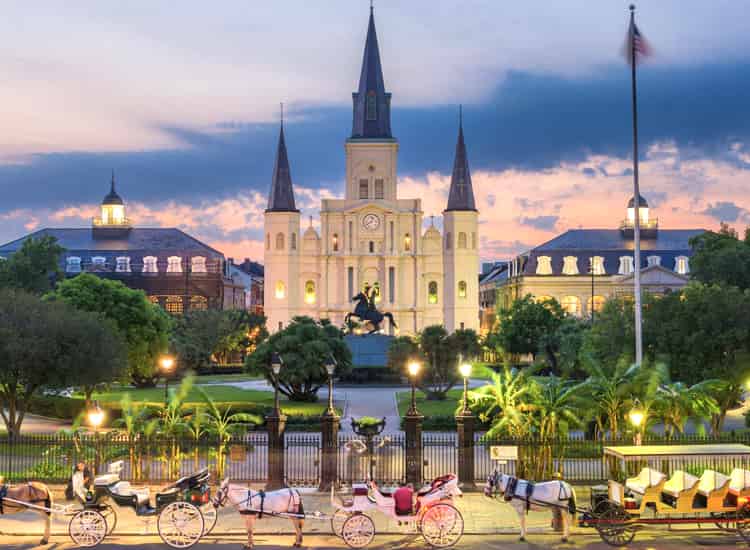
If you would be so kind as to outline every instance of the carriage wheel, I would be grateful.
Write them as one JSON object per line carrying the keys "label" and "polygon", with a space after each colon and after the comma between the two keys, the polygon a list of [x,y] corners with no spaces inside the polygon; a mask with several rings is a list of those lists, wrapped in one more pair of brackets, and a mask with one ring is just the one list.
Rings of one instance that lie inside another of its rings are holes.
{"label": "carriage wheel", "polygon": [[714,519],[714,525],[719,529],[723,531],[733,532],[737,531],[736,519],[733,514],[721,513],[715,513],[713,512],[710,514],[712,519]]}
{"label": "carriage wheel", "polygon": [[342,532],[343,526],[346,521],[352,514],[351,512],[348,512],[342,509],[337,509],[331,518],[331,527],[334,534],[339,537],[342,537]]}
{"label": "carriage wheel", "polygon": [[105,537],[108,531],[107,522],[104,516],[96,510],[87,509],[78,512],[71,518],[68,528],[69,536],[77,546],[89,548],[97,546]]}
{"label": "carriage wheel", "polygon": [[355,513],[344,522],[342,526],[342,537],[345,543],[351,548],[361,548],[367,546],[373,540],[375,533],[375,527],[374,523],[370,517],[361,513]]}
{"label": "carriage wheel", "polygon": [[117,524],[117,517],[115,509],[111,506],[107,504],[103,506],[99,509],[100,514],[105,518],[107,526],[106,536],[109,536],[114,530]]}
{"label": "carriage wheel", "polygon": [[446,503],[439,503],[430,507],[422,516],[420,523],[420,531],[426,542],[433,547],[442,548],[450,547],[456,544],[460,539],[464,531],[464,521],[461,514],[453,505]]}
{"label": "carriage wheel", "polygon": [[594,525],[602,540],[606,543],[612,546],[624,546],[629,544],[635,536],[635,528],[627,523],[631,520],[630,514],[619,504],[609,501],[603,501],[596,508],[593,513],[594,519]]}
{"label": "carriage wheel", "polygon": [[750,505],[745,505],[736,512],[736,523],[734,524],[737,534],[739,534],[746,543],[750,544]]}
{"label": "carriage wheel", "polygon": [[199,541],[204,532],[204,519],[199,509],[191,503],[185,502],[173,502],[166,506],[159,514],[157,518],[157,526],[159,535],[165,543],[173,548],[189,548]]}
{"label": "carriage wheel", "polygon": [[208,502],[200,507],[200,511],[203,517],[204,523],[204,530],[203,535],[207,535],[210,534],[216,525],[218,517],[218,510],[212,502]]}

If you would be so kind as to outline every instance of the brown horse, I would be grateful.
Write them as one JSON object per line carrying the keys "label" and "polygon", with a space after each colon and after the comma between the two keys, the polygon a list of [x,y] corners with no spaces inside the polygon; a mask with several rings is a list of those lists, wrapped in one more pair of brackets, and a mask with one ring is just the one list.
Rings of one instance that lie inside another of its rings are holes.
{"label": "brown horse", "polygon": [[[2,478],[0,478],[0,514],[9,514],[22,512],[30,509],[38,512],[45,517],[45,529],[43,537],[39,544],[46,544],[49,542],[51,522],[51,510],[53,502],[52,493],[45,484],[38,482],[28,482],[25,484],[14,487],[10,487],[4,484]],[[38,508],[31,508],[19,503],[9,501],[8,499],[31,505]]]}

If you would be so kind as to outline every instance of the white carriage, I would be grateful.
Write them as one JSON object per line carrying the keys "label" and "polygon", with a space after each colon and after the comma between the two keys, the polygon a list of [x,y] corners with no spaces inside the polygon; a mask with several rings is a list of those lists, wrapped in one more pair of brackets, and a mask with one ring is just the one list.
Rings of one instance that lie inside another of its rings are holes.
{"label": "white carriage", "polygon": [[458,486],[458,479],[453,473],[437,478],[416,493],[416,501],[411,510],[398,510],[392,494],[379,489],[374,482],[353,484],[351,500],[337,501],[332,497],[332,504],[336,510],[331,520],[333,532],[344,540],[350,548],[361,548],[367,546],[373,539],[376,533],[375,524],[369,514],[373,511],[377,511],[420,534],[431,547],[446,548],[455,545],[460,539],[464,530],[464,523],[462,515],[452,502],[454,497],[463,494]]}

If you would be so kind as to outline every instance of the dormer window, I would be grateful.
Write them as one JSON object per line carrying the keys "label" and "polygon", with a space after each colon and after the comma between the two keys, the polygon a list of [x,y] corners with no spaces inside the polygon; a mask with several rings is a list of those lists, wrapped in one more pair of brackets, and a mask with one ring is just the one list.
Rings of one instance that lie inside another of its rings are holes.
{"label": "dormer window", "polygon": [[678,256],[675,260],[675,270],[678,274],[685,275],[689,274],[689,261],[688,257],[684,256]]}
{"label": "dormer window", "polygon": [[93,271],[103,271],[106,267],[106,258],[101,256],[92,257],[92,263],[91,267]]}
{"label": "dormer window", "polygon": [[66,273],[81,273],[81,258],[76,256],[71,256],[66,258]]}
{"label": "dormer window", "polygon": [[130,261],[130,257],[116,257],[116,266],[115,271],[119,273],[127,273],[131,272]]}
{"label": "dormer window", "polygon": [[552,275],[551,257],[547,256],[538,256],[537,258],[537,262],[536,275]]}
{"label": "dormer window", "polygon": [[171,256],[168,258],[167,273],[182,273],[182,261],[181,257],[177,256]]}
{"label": "dormer window", "polygon": [[158,273],[157,257],[153,256],[147,256],[143,258],[143,268],[142,273]]}
{"label": "dormer window", "polygon": [[594,256],[590,258],[590,267],[592,275],[605,275],[606,273],[604,262],[604,257],[600,256]]}
{"label": "dormer window", "polygon": [[620,263],[619,265],[618,274],[625,275],[633,273],[634,269],[634,260],[632,256],[621,256],[619,259]]}
{"label": "dormer window", "polygon": [[649,267],[660,266],[661,264],[661,258],[660,256],[652,255],[653,256],[648,256],[647,261],[648,268]]}
{"label": "dormer window", "polygon": [[562,271],[564,275],[575,275],[579,274],[577,263],[577,256],[566,256],[563,260],[563,269]]}
{"label": "dormer window", "polygon": [[206,262],[206,258],[202,256],[191,257],[191,271],[194,273],[206,273],[207,271]]}

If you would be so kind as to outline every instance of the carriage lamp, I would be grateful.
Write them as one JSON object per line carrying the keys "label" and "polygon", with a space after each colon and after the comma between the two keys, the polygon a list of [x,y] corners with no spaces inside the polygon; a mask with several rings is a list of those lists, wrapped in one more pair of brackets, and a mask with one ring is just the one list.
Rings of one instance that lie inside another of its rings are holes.
{"label": "carriage lamp", "polygon": [[276,417],[280,416],[279,387],[279,376],[283,362],[283,361],[279,353],[273,352],[271,358],[271,368],[273,375],[273,382],[275,391],[274,396],[274,414]]}
{"label": "carriage lamp", "polygon": [[407,367],[410,376],[411,388],[411,401],[410,408],[407,412],[407,416],[415,416],[419,414],[416,405],[416,377],[420,370],[421,366],[419,362],[415,360],[410,361]]}
{"label": "carriage lamp", "polygon": [[468,381],[472,373],[472,365],[467,362],[461,362],[459,367],[459,371],[463,379],[464,384],[463,399],[463,414],[465,415],[470,412],[468,404]]}
{"label": "carriage lamp", "polygon": [[640,406],[639,402],[636,400],[633,407],[630,411],[628,415],[629,419],[635,430],[634,441],[634,445],[641,445],[641,429],[640,429],[645,417],[645,413]]}
{"label": "carriage lamp", "polygon": [[336,361],[331,353],[325,366],[328,377],[328,408],[324,415],[329,416],[335,416],[335,411],[333,403],[333,378],[336,366]]}
{"label": "carriage lamp", "polygon": [[165,382],[164,401],[165,411],[168,405],[168,394],[169,376],[175,366],[175,362],[174,358],[168,355],[165,355],[159,358],[159,367],[163,375]]}
{"label": "carriage lamp", "polygon": [[103,422],[105,417],[104,411],[100,408],[99,403],[95,401],[92,408],[88,413],[88,418],[89,422],[96,432]]}

